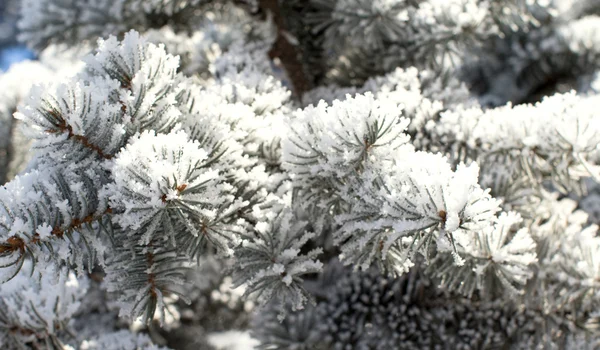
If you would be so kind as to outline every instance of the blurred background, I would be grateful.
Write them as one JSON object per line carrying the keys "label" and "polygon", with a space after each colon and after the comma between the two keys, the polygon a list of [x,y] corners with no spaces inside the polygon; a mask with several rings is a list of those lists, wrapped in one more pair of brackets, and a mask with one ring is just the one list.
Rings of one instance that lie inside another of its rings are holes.
{"label": "blurred background", "polygon": [[17,41],[17,24],[19,8],[19,0],[0,0],[0,71],[6,71],[10,65],[23,60],[35,58],[33,53]]}

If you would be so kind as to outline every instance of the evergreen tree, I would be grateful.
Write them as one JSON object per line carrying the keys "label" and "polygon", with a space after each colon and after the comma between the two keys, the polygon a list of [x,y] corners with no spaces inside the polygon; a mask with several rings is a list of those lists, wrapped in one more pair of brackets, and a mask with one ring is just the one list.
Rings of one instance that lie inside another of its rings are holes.
{"label": "evergreen tree", "polygon": [[17,37],[37,53],[39,60],[16,64],[0,78],[0,345],[10,349],[565,349],[594,349],[600,347],[600,110],[600,4],[592,0],[22,0]]}

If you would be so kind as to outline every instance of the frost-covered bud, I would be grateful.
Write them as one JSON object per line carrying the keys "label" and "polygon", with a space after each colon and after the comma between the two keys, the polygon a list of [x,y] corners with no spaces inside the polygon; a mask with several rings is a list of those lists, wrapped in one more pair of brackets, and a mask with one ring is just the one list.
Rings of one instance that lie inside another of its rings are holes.
{"label": "frost-covered bud", "polygon": [[109,198],[110,204],[116,212],[114,220],[133,234],[139,234],[139,244],[145,244],[160,237],[171,240],[172,244],[188,250],[193,255],[199,253],[210,242],[222,253],[230,253],[229,245],[237,240],[236,232],[240,230],[240,225],[232,218],[237,210],[245,204],[235,199],[232,193],[233,187],[225,182],[218,168],[212,168],[209,162],[208,153],[197,141],[189,141],[187,135],[182,131],[169,134],[156,134],[150,131],[135,137],[130,144],[119,153],[112,165],[114,184],[109,185],[105,194]]}
{"label": "frost-covered bud", "polygon": [[246,295],[256,294],[261,305],[266,304],[269,300],[274,299],[281,304],[281,317],[285,317],[285,308],[287,304],[291,305],[292,310],[301,310],[310,297],[303,286],[303,275],[320,272],[323,264],[315,258],[323,251],[319,248],[304,254],[300,251],[315,234],[306,231],[307,222],[297,221],[291,211],[285,210],[276,216],[257,223],[252,232],[244,236],[241,246],[235,249],[236,263],[234,276],[237,285],[247,284]]}

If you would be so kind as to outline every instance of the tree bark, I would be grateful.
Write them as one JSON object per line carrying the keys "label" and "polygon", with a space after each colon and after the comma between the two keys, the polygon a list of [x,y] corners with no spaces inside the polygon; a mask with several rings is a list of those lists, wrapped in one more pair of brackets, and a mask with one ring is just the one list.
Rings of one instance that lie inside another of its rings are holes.
{"label": "tree bark", "polygon": [[301,98],[304,92],[308,91],[311,87],[309,82],[305,76],[303,66],[299,58],[299,52],[296,46],[289,41],[286,35],[285,21],[281,13],[279,5],[279,0],[259,0],[260,11],[264,14],[271,13],[275,24],[277,28],[277,38],[269,53],[271,59],[279,58],[290,80],[294,92],[298,98]]}

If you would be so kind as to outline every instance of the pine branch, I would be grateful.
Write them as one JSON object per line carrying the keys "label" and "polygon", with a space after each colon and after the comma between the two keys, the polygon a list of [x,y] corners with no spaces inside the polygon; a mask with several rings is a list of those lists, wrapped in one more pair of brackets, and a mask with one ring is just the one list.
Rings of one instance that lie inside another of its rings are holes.
{"label": "pine branch", "polygon": [[[38,232],[36,232],[28,238],[20,237],[16,235],[10,237],[3,242],[0,242],[0,258],[9,257],[15,253],[20,254],[15,263],[21,265],[24,261],[28,254],[33,254],[33,246],[48,244],[49,238]],[[112,208],[108,208],[101,214],[91,214],[81,219],[77,218],[73,219],[71,223],[67,227],[55,226],[50,229],[50,238],[63,239],[65,235],[68,235],[73,232],[81,229],[86,225],[91,225],[92,223],[103,219],[105,215],[112,214]]]}
{"label": "pine branch", "polygon": [[267,222],[263,221],[256,224],[253,230],[243,236],[242,244],[236,248],[236,265],[234,271],[234,283],[235,287],[245,284],[247,288],[244,294],[251,295],[256,295],[258,303],[262,306],[272,299],[277,299],[281,306],[281,317],[285,316],[288,305],[295,311],[303,308],[307,301],[314,303],[311,295],[304,289],[302,276],[320,272],[323,264],[315,258],[323,251],[319,248],[302,255],[301,251],[309,240],[313,238],[316,234],[306,231],[307,222],[296,220],[290,211],[284,210],[275,217]]}
{"label": "pine branch", "polygon": [[127,232],[116,226],[115,238],[124,246],[115,246],[113,253],[106,261],[106,275],[103,282],[108,291],[116,295],[121,308],[120,315],[132,321],[140,317],[142,321],[147,324],[153,321],[156,315],[164,323],[167,305],[165,298],[172,295],[178,296],[189,303],[187,296],[183,294],[179,287],[184,284],[187,257],[179,253],[160,240],[154,241],[145,246],[136,245],[136,240],[127,240]]}
{"label": "pine branch", "polygon": [[55,110],[50,110],[46,111],[57,121],[56,130],[49,129],[45,131],[50,134],[55,133],[67,133],[67,139],[72,139],[82,145],[86,148],[92,151],[97,153],[101,158],[109,160],[113,157],[111,154],[105,154],[102,148],[89,140],[89,138],[84,135],[75,134],[73,131],[73,127],[67,123],[67,121]]}
{"label": "pine branch", "polygon": [[61,340],[61,335],[69,332],[69,320],[77,310],[86,291],[88,281],[84,278],[76,278],[74,274],[65,269],[58,270],[51,266],[36,272],[28,271],[31,267],[28,263],[25,269],[13,280],[0,286],[0,344],[11,349],[23,349],[28,348],[37,349],[60,350],[65,349],[65,345]]}

